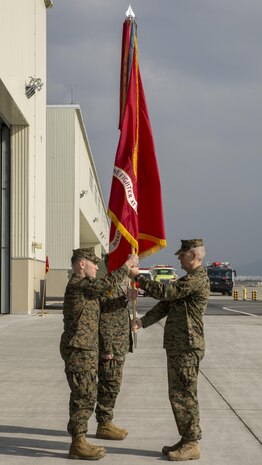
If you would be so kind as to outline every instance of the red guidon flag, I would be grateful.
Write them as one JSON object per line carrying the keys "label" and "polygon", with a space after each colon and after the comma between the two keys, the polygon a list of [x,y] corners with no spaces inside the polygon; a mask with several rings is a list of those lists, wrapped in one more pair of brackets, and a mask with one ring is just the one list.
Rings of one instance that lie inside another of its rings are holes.
{"label": "red guidon flag", "polygon": [[120,82],[120,117],[119,121],[120,137],[116,155],[109,203],[108,214],[111,220],[109,258],[109,271],[116,269],[124,263],[132,251],[139,254],[141,258],[152,254],[166,246],[162,205],[161,187],[151,127],[138,63],[137,34],[137,26],[131,10],[123,26],[121,71]]}
{"label": "red guidon flag", "polygon": [[49,260],[47,255],[46,257],[45,271],[46,275],[48,273],[50,268],[49,265]]}

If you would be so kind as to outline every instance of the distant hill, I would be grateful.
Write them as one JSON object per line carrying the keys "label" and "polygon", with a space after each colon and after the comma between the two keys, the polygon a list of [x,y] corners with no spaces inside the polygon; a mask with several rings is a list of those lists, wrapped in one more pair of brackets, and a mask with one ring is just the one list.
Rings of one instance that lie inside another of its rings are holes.
{"label": "distant hill", "polygon": [[240,265],[237,268],[237,274],[239,275],[258,276],[262,276],[262,259],[259,260],[252,263],[251,263]]}

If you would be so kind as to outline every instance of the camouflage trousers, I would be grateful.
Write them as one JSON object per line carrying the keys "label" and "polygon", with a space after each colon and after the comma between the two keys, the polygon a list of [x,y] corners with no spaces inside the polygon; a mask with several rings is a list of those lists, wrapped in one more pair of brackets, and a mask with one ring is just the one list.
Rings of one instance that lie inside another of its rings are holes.
{"label": "camouflage trousers", "polygon": [[122,380],[123,369],[125,361],[125,355],[115,355],[113,359],[107,361],[99,360],[98,375],[98,382],[97,403],[95,412],[98,423],[104,423],[113,420],[113,411],[116,401],[117,395],[119,394]]}
{"label": "camouflage trousers", "polygon": [[65,347],[61,346],[61,355],[65,362],[65,371],[67,379],[71,392],[69,406],[69,420],[67,428],[68,431],[71,436],[78,437],[85,436],[88,429],[88,421],[94,410],[97,394],[97,381],[98,359],[98,354],[96,351],[92,351],[71,347]]}
{"label": "camouflage trousers", "polygon": [[200,424],[199,408],[197,394],[197,383],[199,368],[199,364],[205,352],[197,350],[198,351],[183,352],[179,354],[167,351],[168,386],[169,388],[169,398],[179,433],[184,441],[192,441],[201,440],[202,434]]}

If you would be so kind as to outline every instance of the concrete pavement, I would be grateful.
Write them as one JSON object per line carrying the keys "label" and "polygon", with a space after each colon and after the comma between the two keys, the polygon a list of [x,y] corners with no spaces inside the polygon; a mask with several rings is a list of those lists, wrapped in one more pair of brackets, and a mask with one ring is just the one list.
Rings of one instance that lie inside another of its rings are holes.
{"label": "concrete pavement", "polygon": [[[33,316],[0,316],[1,385],[0,408],[1,415],[0,428],[0,463],[7,465],[63,465],[71,462],[67,457],[70,439],[66,431],[69,393],[58,349],[62,325],[62,314],[49,312],[46,317]],[[262,317],[234,316],[205,316],[205,323],[207,347],[206,356],[202,363],[199,379],[199,395],[203,436],[201,443],[201,458],[197,463],[205,465],[262,465]],[[89,424],[90,441],[107,447],[107,455],[99,463],[109,465],[142,465],[166,460],[160,453],[163,444],[171,444],[179,439],[169,404],[167,390],[165,353],[162,347],[163,321],[138,333],[138,347],[133,354],[127,356],[123,385],[115,411],[115,423],[128,428],[129,434],[125,441],[99,441],[94,437],[96,425],[94,414]]]}

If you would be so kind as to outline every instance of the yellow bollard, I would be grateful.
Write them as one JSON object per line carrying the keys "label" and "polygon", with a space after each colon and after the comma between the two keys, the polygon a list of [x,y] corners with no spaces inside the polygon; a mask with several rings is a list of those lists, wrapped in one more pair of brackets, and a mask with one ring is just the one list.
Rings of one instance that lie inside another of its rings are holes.
{"label": "yellow bollard", "polygon": [[256,290],[252,290],[252,301],[256,301],[257,295],[257,294]]}
{"label": "yellow bollard", "polygon": [[238,290],[234,290],[234,295],[233,293],[234,299],[234,300],[238,300]]}
{"label": "yellow bollard", "polygon": [[243,290],[243,301],[246,301],[247,297],[247,290],[245,287]]}

